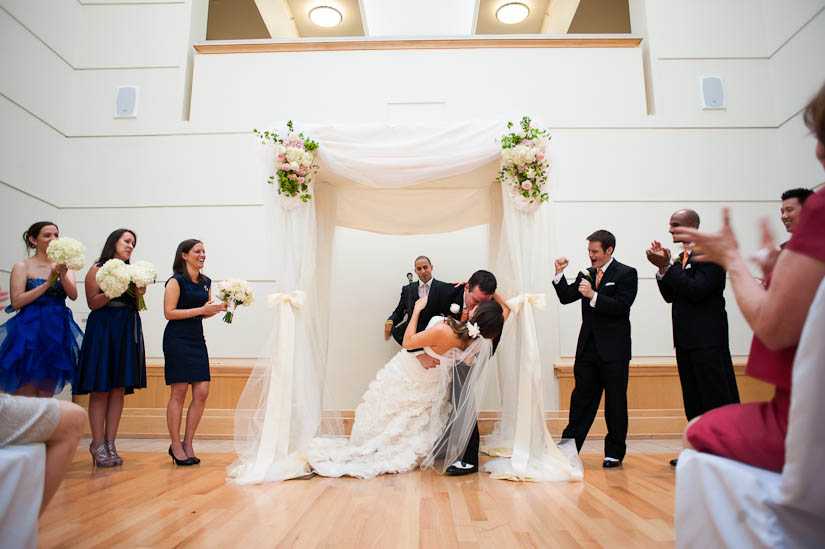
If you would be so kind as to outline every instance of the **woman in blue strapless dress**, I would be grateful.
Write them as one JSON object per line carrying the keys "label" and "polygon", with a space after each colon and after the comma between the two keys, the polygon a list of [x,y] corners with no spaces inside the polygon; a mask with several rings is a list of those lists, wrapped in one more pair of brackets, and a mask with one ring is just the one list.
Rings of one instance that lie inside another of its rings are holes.
{"label": "woman in blue strapless dress", "polygon": [[[194,454],[193,443],[194,435],[204,410],[209,390],[210,375],[208,354],[203,332],[202,320],[227,309],[225,303],[211,304],[211,280],[201,273],[206,257],[204,244],[195,238],[181,242],[176,251],[173,266],[174,275],[167,281],[164,297],[164,313],[169,322],[164,330],[163,345],[166,384],[171,386],[170,399],[167,408],[167,421],[171,442],[169,454],[177,465],[192,465],[201,462]],[[180,428],[183,406],[190,383],[192,387],[192,399],[187,414],[184,441],[180,441]]]}
{"label": "woman in blue strapless dress", "polygon": [[[24,234],[24,240],[28,249],[35,249],[35,255],[14,265],[11,275],[11,305],[6,309],[7,313],[18,312],[0,327],[0,390],[18,395],[48,397],[60,392],[67,383],[71,382],[77,365],[79,349],[84,335],[73,319],[72,312],[65,304],[66,297],[75,300],[78,294],[73,271],[68,270],[65,265],[53,265],[45,254],[50,242],[59,236],[59,229],[53,222],[44,221],[33,224]],[[60,276],[52,287],[46,283],[55,272]]]}
{"label": "woman in blue strapless dress", "polygon": [[[105,467],[123,464],[123,459],[116,453],[115,441],[124,404],[124,395],[133,393],[135,389],[146,388],[146,375],[145,352],[141,321],[137,306],[137,298],[126,293],[112,300],[102,292],[96,280],[97,271],[109,259],[116,258],[128,263],[137,241],[135,233],[127,229],[118,229],[109,235],[99,258],[86,275],[85,284],[87,302],[91,311],[87,321],[86,333],[80,353],[79,362],[73,385],[73,395],[90,394],[88,411],[92,435],[90,452],[97,465]],[[145,288],[138,288],[137,293],[145,293]]]}

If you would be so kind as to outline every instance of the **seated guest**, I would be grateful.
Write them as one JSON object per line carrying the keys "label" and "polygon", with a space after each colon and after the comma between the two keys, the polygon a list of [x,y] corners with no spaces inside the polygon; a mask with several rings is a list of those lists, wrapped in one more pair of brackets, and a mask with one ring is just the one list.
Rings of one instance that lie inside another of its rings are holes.
{"label": "seated guest", "polygon": [[[385,323],[384,330],[385,340],[389,340],[391,335],[401,346],[409,317],[415,303],[419,298],[427,296],[434,287],[445,283],[433,279],[432,270],[432,265],[429,258],[423,255],[416,258],[414,265],[416,274],[419,280],[417,284],[413,282],[411,278],[409,283],[402,287],[399,301],[397,306]],[[426,322],[420,322],[417,331],[422,331],[426,326]]]}
{"label": "seated guest", "polygon": [[[793,233],[797,225],[805,201],[809,196],[813,194],[812,190],[805,188],[796,188],[785,191],[781,196],[781,220],[785,227],[788,233]],[[779,245],[783,248],[788,242]]]}
{"label": "seated guest", "polygon": [[[86,418],[86,412],[79,406],[69,402],[51,399],[16,396],[0,393],[0,448],[10,445],[26,444],[41,442],[45,443],[46,451],[45,475],[40,510],[41,515],[63,480],[75,454]],[[8,298],[8,293],[0,286],[0,305]]]}
{"label": "seated guest", "polygon": [[[696,259],[718,263],[727,269],[738,304],[746,320],[754,332],[746,374],[777,386],[772,401],[728,405],[708,412],[691,421],[686,428],[684,439],[685,447],[729,458],[757,467],[777,472],[783,469],[791,386],[791,370],[796,349],[808,311],[818,288],[825,275],[825,188],[809,197],[789,242],[778,258],[765,288],[753,278],[737,248],[737,241],[730,227],[728,210],[723,213],[724,221],[722,231],[713,234],[701,233],[697,229],[683,228],[673,234],[686,242],[693,242]],[[825,168],[825,85],[805,108],[804,121],[817,138],[816,157]]]}

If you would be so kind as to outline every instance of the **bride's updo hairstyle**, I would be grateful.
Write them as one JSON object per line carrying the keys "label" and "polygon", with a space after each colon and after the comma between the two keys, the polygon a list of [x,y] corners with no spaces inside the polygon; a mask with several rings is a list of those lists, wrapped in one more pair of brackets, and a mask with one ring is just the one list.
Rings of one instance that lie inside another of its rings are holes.
{"label": "bride's updo hairstyle", "polygon": [[503,310],[500,304],[493,300],[489,300],[480,304],[476,309],[473,320],[478,325],[482,337],[489,339],[493,339],[502,333],[504,322]]}
{"label": "bride's updo hairstyle", "polygon": [[[493,339],[500,334],[503,328],[504,320],[502,307],[496,302],[491,300],[481,303],[475,310],[474,317],[472,321],[478,325],[481,337],[489,339]],[[448,317],[444,319],[461,341],[461,348],[465,349],[472,343],[473,339],[469,336],[467,325],[452,317]]]}

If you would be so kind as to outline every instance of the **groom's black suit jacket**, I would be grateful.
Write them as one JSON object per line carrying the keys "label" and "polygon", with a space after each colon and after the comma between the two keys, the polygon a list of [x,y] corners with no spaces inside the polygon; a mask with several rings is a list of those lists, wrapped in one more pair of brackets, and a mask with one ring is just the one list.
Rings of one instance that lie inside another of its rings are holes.
{"label": "groom's black suit jacket", "polygon": [[636,269],[620,263],[614,259],[603,275],[599,287],[595,288],[596,268],[588,269],[595,290],[598,294],[595,307],[591,307],[588,299],[581,295],[578,290],[579,283],[584,276],[580,271],[572,284],[568,284],[564,276],[554,288],[562,305],[581,300],[582,323],[578,339],[576,353],[577,357],[581,354],[588,340],[592,336],[600,358],[605,362],[629,361],[631,357],[631,339],[630,310],[637,294],[638,278]]}

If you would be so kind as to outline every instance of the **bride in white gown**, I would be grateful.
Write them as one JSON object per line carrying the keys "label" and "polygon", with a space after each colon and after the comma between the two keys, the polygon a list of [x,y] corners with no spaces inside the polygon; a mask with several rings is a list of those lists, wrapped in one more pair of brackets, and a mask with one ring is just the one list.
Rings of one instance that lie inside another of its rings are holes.
{"label": "bride in white gown", "polygon": [[[415,333],[418,317],[428,298],[421,298],[416,303],[404,337],[404,349],[423,348],[423,352],[439,361],[438,366],[426,370],[416,358],[417,352],[400,351],[378,372],[355,411],[355,421],[349,439],[316,437],[307,446],[307,459],[312,469],[320,475],[331,477],[347,476],[370,478],[381,474],[407,472],[418,466],[434,468],[441,471],[461,454],[475,424],[478,405],[483,392],[483,373],[492,352],[492,339],[501,333],[505,315],[499,302],[491,301],[480,304],[474,312],[473,321],[465,324],[451,318],[433,317],[425,331]],[[471,366],[472,373],[462,384],[458,406],[454,411],[450,397],[453,381],[453,367],[462,362]]]}

